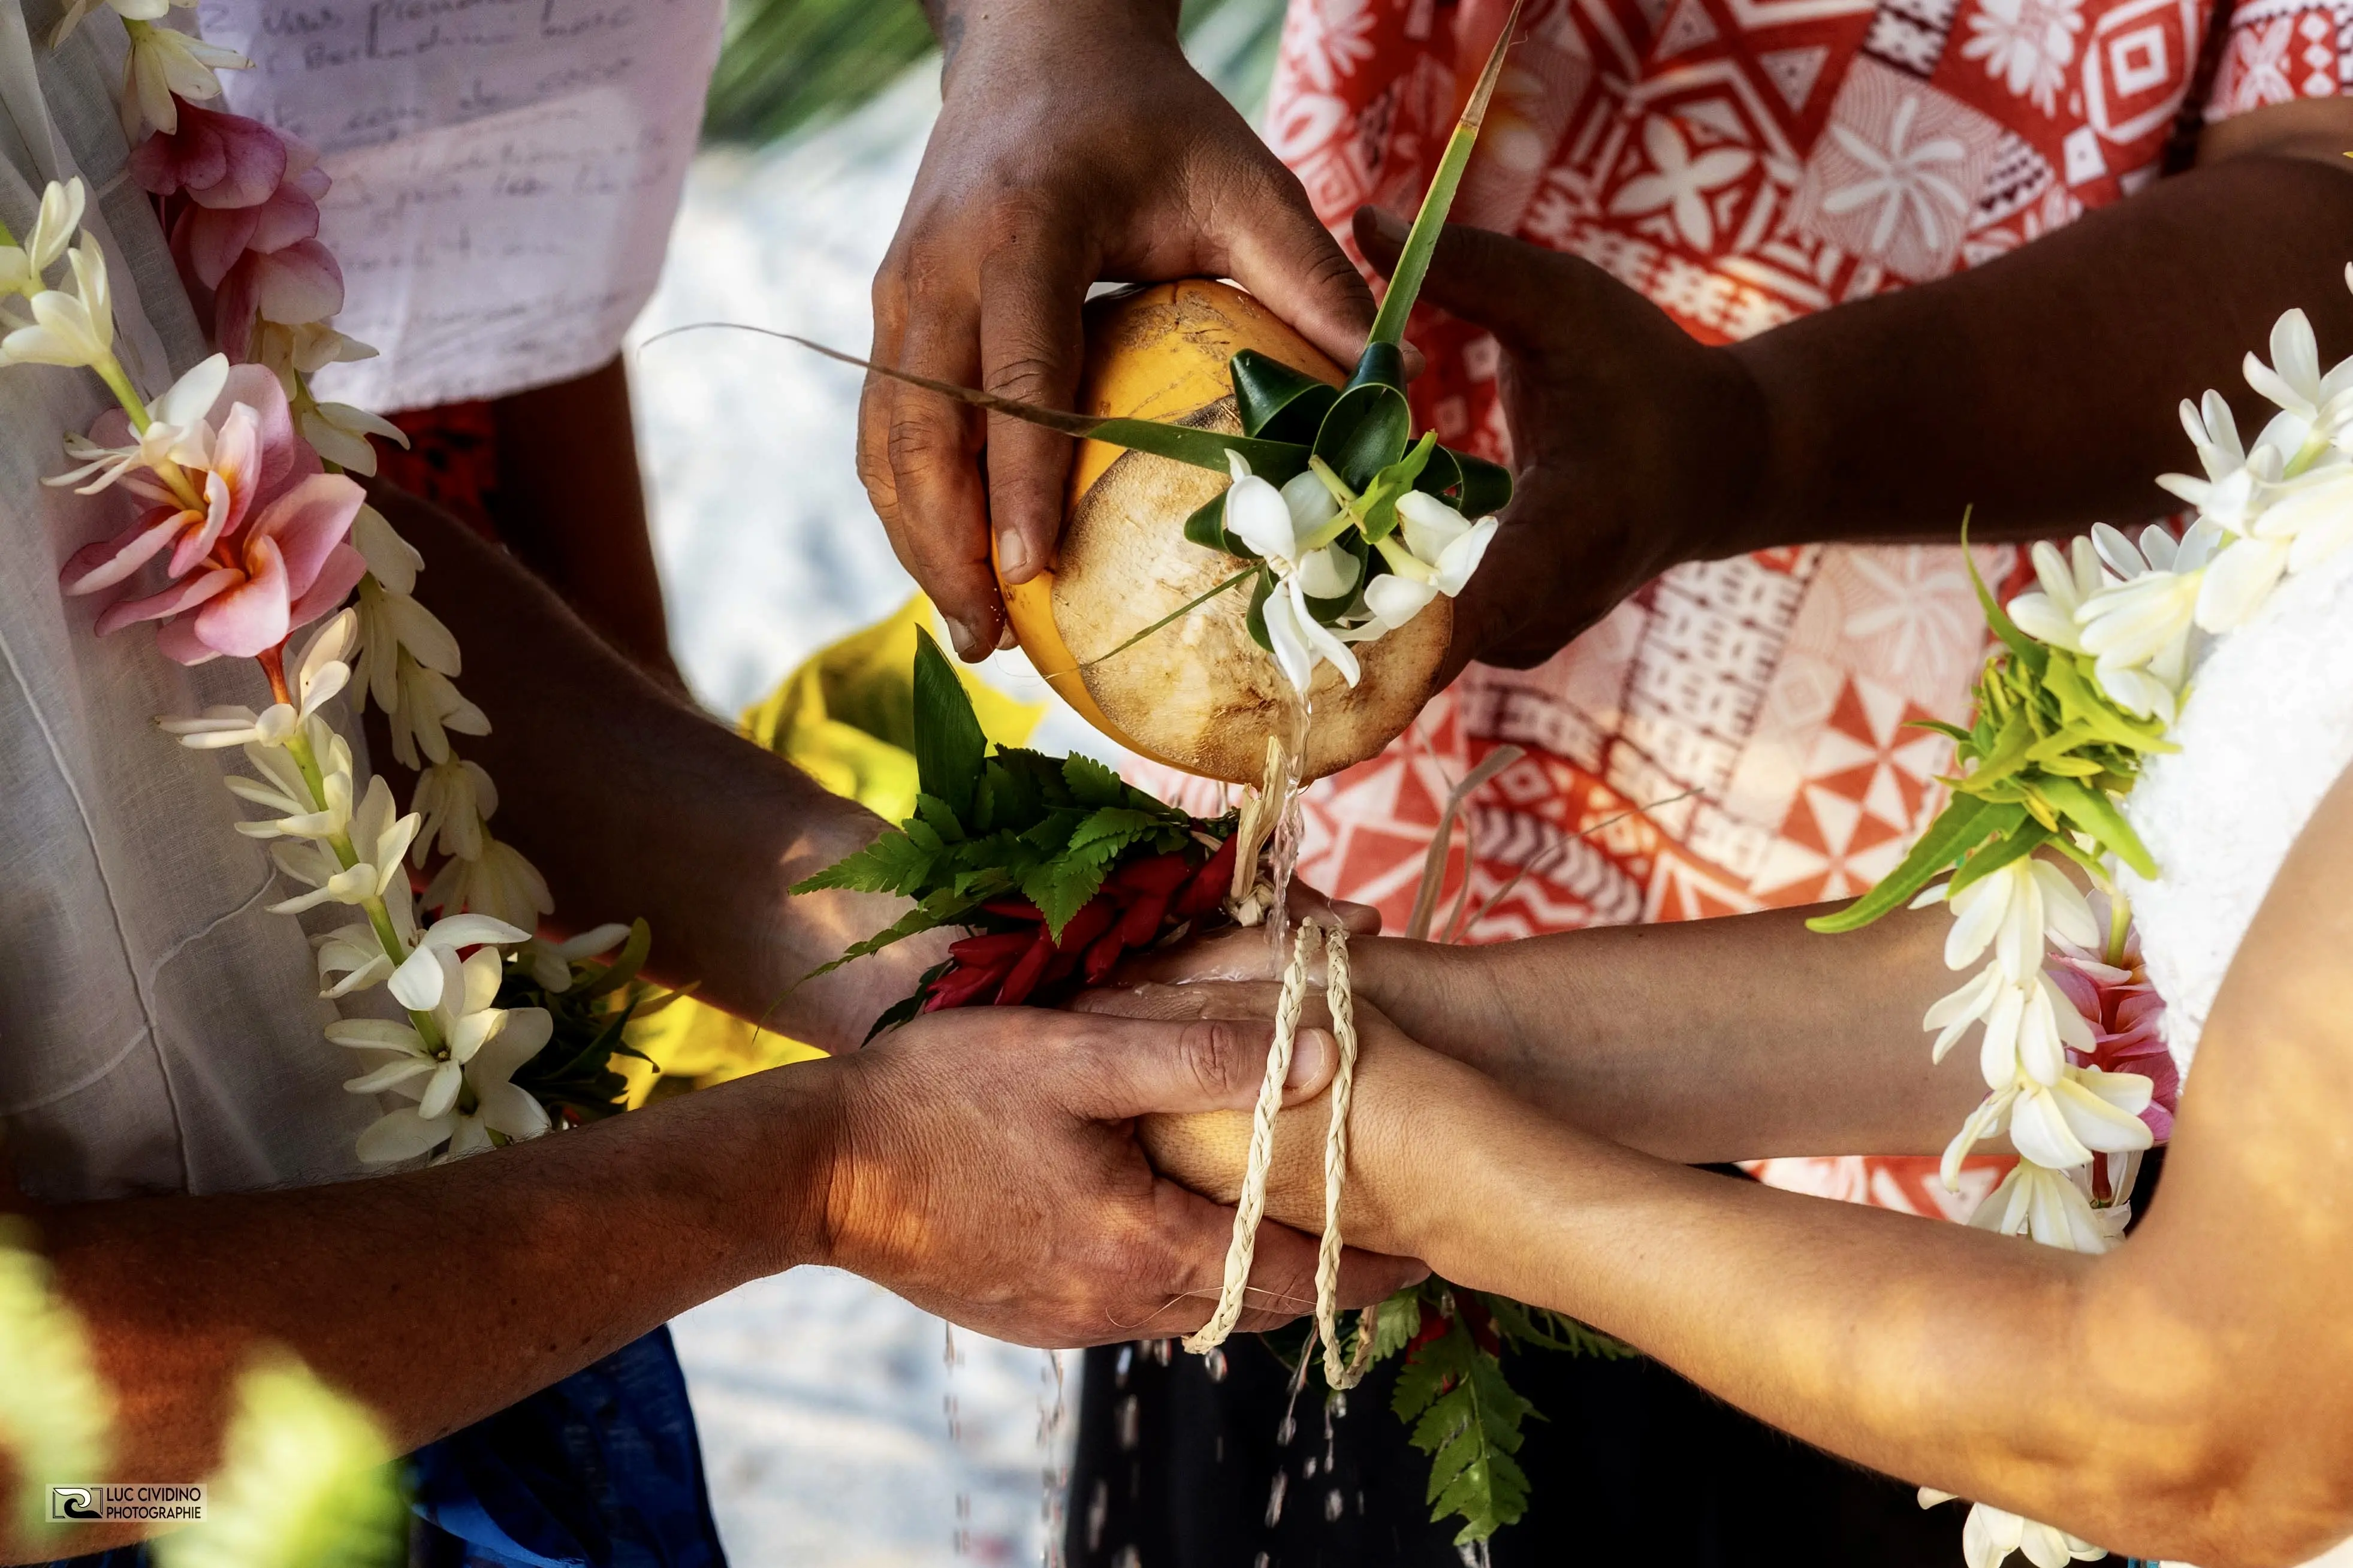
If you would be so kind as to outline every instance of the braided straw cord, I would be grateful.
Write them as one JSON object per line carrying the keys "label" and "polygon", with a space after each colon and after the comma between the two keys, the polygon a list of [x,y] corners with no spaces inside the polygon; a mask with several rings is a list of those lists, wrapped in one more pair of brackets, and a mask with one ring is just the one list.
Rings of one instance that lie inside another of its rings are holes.
{"label": "braided straw cord", "polygon": [[1335,925],[1326,931],[1327,998],[1339,1055],[1333,1081],[1324,1163],[1324,1222],[1319,1249],[1316,1279],[1316,1323],[1324,1347],[1324,1365],[1327,1384],[1337,1392],[1354,1388],[1369,1368],[1375,1314],[1369,1308],[1360,1321],[1354,1363],[1344,1363],[1339,1346],[1336,1292],[1341,1255],[1340,1207],[1346,1170],[1348,1142],[1347,1126],[1358,1040],[1354,1016],[1352,981],[1345,931]]}
{"label": "braided straw cord", "polygon": [[1309,962],[1321,942],[1321,928],[1303,922],[1282,983],[1264,1076],[1255,1109],[1244,1182],[1240,1197],[1218,1306],[1208,1323],[1183,1341],[1184,1349],[1199,1354],[1220,1344],[1231,1333],[1241,1313],[1263,1210],[1272,1152],[1274,1126],[1293,1052],[1296,1029],[1303,1002]]}
{"label": "braided straw cord", "polygon": [[1273,1131],[1290,1067],[1310,968],[1320,948],[1326,956],[1328,997],[1338,1050],[1324,1158],[1325,1215],[1317,1266],[1315,1322],[1324,1348],[1325,1379],[1336,1391],[1353,1388],[1369,1366],[1375,1316],[1369,1309],[1361,1320],[1354,1357],[1344,1362],[1339,1347],[1336,1293],[1341,1251],[1339,1209],[1346,1166],[1348,1115],[1358,1043],[1345,931],[1303,921],[1282,984],[1266,1071],[1255,1109],[1248,1160],[1218,1307],[1207,1325],[1183,1342],[1185,1348],[1198,1354],[1219,1345],[1231,1333],[1241,1313],[1264,1205],[1273,1149]]}

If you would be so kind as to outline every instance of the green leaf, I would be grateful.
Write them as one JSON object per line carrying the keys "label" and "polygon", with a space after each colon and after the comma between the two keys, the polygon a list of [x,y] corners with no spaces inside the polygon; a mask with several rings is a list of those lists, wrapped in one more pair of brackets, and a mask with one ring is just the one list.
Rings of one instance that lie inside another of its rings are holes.
{"label": "green leaf", "polygon": [[2145,844],[2105,794],[2070,778],[2045,777],[2037,782],[2040,793],[2058,813],[2118,857],[2143,879],[2155,879],[2159,872]]}
{"label": "green leaf", "polygon": [[885,829],[871,844],[790,888],[793,896],[831,889],[909,895],[921,884],[939,858],[937,848],[923,848],[903,829]]}
{"label": "green leaf", "polygon": [[1257,556],[1228,533],[1223,523],[1226,493],[1222,491],[1188,515],[1183,531],[1187,541],[1198,545],[1255,561]]}
{"label": "green leaf", "polygon": [[1021,880],[1021,891],[1044,913],[1049,933],[1058,942],[1067,922],[1101,890],[1103,880],[1124,842],[1114,838],[1101,838],[1082,847],[1071,849],[1039,866]]}
{"label": "green leaf", "polygon": [[652,939],[649,925],[643,918],[632,921],[628,935],[618,952],[601,969],[583,977],[573,988],[571,994],[578,1000],[586,1001],[601,996],[628,984],[637,976],[649,954]]}
{"label": "green leaf", "polygon": [[1968,530],[1972,509],[1965,509],[1960,535],[1965,568],[1990,627],[2016,658],[2039,677],[2050,659],[2050,648],[2025,635],[2008,616],[1989,590],[1968,551]]}
{"label": "green leaf", "polygon": [[1071,850],[1082,849],[1105,839],[1116,840],[1120,848],[1164,826],[1158,815],[1126,806],[1108,806],[1096,810],[1072,831],[1067,847]]}
{"label": "green leaf", "polygon": [[[954,810],[942,799],[927,793],[919,793],[917,804],[917,821],[930,830],[944,846],[963,841],[966,837],[965,829]],[[976,779],[975,783],[976,791],[980,782]]]}
{"label": "green leaf", "polygon": [[1398,1415],[1412,1424],[1408,1440],[1433,1458],[1426,1500],[1433,1505],[1432,1520],[1459,1515],[1465,1521],[1456,1538],[1458,1545],[1482,1540],[1525,1515],[1527,1500],[1527,1479],[1512,1456],[1521,1446],[1520,1426],[1534,1408],[1510,1387],[1495,1357],[1478,1343],[1459,1310],[1446,1333],[1417,1349],[1400,1373],[1392,1405]]}
{"label": "green leaf", "polygon": [[1258,574],[1250,602],[1246,614],[1246,628],[1256,644],[1270,654],[1272,650],[1271,637],[1264,617],[1264,607],[1273,589],[1275,580],[1271,571],[1262,568]]}
{"label": "green leaf", "polygon": [[921,791],[940,799],[958,818],[970,810],[973,792],[987,746],[969,696],[948,660],[926,628],[917,627],[918,641],[913,666],[914,745]]}
{"label": "green leaf", "polygon": [[809,972],[795,983],[795,988],[860,957],[867,956],[904,939],[950,922],[981,901],[977,899],[943,889],[925,898],[888,928],[848,948],[834,960]]}
{"label": "green leaf", "polygon": [[1461,477],[1454,505],[1467,518],[1477,520],[1502,511],[1509,503],[1514,491],[1512,472],[1504,467],[1467,454],[1454,453]]}
{"label": "green leaf", "polygon": [[1073,802],[1082,806],[1097,808],[1123,804],[1126,800],[1127,789],[1114,771],[1101,762],[1080,753],[1073,753],[1062,761],[1062,775]]}
{"label": "green leaf", "polygon": [[1245,436],[1304,443],[1312,441],[1323,417],[1339,394],[1337,387],[1251,349],[1244,349],[1232,355],[1229,366],[1239,416]]}
{"label": "green leaf", "polygon": [[1364,492],[1382,470],[1401,458],[1410,440],[1411,412],[1402,391],[1379,382],[1349,387],[1326,415],[1314,440],[1314,455],[1323,458],[1355,493]]}
{"label": "green leaf", "polygon": [[1808,921],[1808,929],[1821,933],[1843,932],[1865,926],[1904,904],[1967,850],[1994,833],[2008,833],[2026,815],[2020,806],[1990,804],[1974,796],[1956,795],[1897,867],[1867,893],[1840,911]]}
{"label": "green leaf", "polygon": [[[1301,444],[1261,439],[1160,422],[1129,418],[1102,418],[1044,407],[871,362],[795,334],[746,326],[740,329],[791,342],[828,358],[966,404],[1078,437],[1092,438],[1225,473],[1229,471],[1227,452],[1239,452],[1250,464],[1253,472],[1278,485],[1307,468],[1308,447]],[[672,332],[721,323],[695,323]]]}
{"label": "green leaf", "polygon": [[[1378,1304],[1374,1313],[1374,1336],[1367,1364],[1374,1364],[1402,1351],[1419,1329],[1422,1316],[1422,1286],[1419,1284],[1405,1287]],[[1357,1332],[1362,1333],[1363,1317],[1359,1314]]]}
{"label": "green leaf", "polygon": [[1950,881],[1947,895],[1947,899],[1981,879],[2030,855],[2054,837],[2047,828],[2031,820],[2021,820],[2005,837],[1971,852],[1961,863]]}
{"label": "green leaf", "polygon": [[1461,180],[1517,27],[1521,6],[1516,0],[1452,132],[1407,238],[1370,331],[1370,344],[1401,344],[1407,319],[1421,288],[1451,205]]}
{"label": "green leaf", "polygon": [[1487,1292],[1468,1292],[1475,1296],[1490,1312],[1497,1331],[1508,1348],[1529,1346],[1564,1353],[1597,1355],[1605,1359],[1625,1359],[1639,1353],[1630,1346],[1571,1317],[1549,1309],[1530,1307],[1506,1297]]}
{"label": "green leaf", "polygon": [[1366,493],[1366,500],[1362,513],[1362,537],[1368,542],[1377,542],[1391,533],[1398,525],[1397,500],[1415,485],[1428,466],[1436,444],[1434,433],[1425,433],[1405,456],[1376,475]]}

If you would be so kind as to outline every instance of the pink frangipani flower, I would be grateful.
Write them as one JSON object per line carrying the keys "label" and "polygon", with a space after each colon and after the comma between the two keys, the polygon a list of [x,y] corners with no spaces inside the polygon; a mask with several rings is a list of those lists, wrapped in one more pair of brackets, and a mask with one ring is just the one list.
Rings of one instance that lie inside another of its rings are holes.
{"label": "pink frangipani flower", "polygon": [[[171,546],[164,566],[168,585],[154,593],[126,592],[99,616],[96,630],[101,637],[140,621],[161,621],[159,647],[184,665],[221,656],[253,657],[279,645],[290,631],[338,606],[365,572],[364,559],[345,540],[364,495],[355,481],[322,472],[315,454],[295,436],[283,387],[266,368],[233,366],[213,414],[220,421],[208,468],[200,472],[205,505],[202,511],[168,499],[113,539],[86,548],[69,561],[61,577],[69,595],[89,594],[126,582]],[[103,420],[97,436],[113,434]]]}
{"label": "pink frangipani flower", "polygon": [[255,207],[268,201],[288,177],[316,163],[316,154],[299,142],[255,120],[184,103],[175,133],[153,133],[131,151],[129,171],[143,190],[161,197],[184,195],[199,206],[215,210]]}

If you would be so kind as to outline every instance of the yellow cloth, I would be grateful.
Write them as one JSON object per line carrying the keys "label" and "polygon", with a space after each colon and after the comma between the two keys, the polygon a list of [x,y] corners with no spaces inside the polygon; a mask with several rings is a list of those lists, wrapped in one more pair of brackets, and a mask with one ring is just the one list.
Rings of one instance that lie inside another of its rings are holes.
{"label": "yellow cloth", "polygon": [[[767,699],[745,711],[739,725],[744,736],[794,763],[830,792],[856,800],[887,822],[897,823],[913,815],[918,789],[913,738],[912,673],[918,627],[932,625],[933,606],[918,594],[889,618],[821,649],[786,678]],[[702,1087],[824,1053],[689,996],[631,1026],[628,1042],[655,1060],[667,1085]],[[985,733],[1000,745],[1022,745],[1044,714],[1044,705],[1022,703],[988,687],[968,669],[958,668]],[[641,1103],[654,1086],[653,1071],[643,1063],[630,1063],[630,1104]]]}

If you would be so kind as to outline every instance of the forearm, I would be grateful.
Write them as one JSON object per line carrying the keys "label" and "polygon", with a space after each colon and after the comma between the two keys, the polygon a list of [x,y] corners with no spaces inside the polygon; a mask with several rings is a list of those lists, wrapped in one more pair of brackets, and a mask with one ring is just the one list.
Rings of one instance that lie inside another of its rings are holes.
{"label": "forearm", "polygon": [[[99,1369],[116,1398],[117,1454],[109,1479],[195,1479],[214,1468],[235,1379],[253,1352],[270,1343],[292,1349],[318,1375],[372,1408],[403,1451],[482,1417],[613,1351],[685,1309],[745,1280],[823,1257],[825,1180],[835,1133],[831,1063],[745,1079],[581,1129],[429,1170],[313,1188],[237,1195],[136,1199],[32,1212],[62,1291],[90,1333]],[[78,1552],[103,1545],[95,1532],[69,1543]]]}
{"label": "forearm", "polygon": [[670,654],[658,566],[652,552],[625,364],[618,359],[574,380],[503,397],[494,404],[498,461],[497,523],[501,539],[596,632],[663,684],[683,690]]}
{"label": "forearm", "polygon": [[2318,160],[2266,153],[2229,158],[2167,181],[1981,267],[1791,322],[1730,350],[1760,389],[1768,426],[1753,500],[1714,543],[1717,553],[1810,541],[1952,540],[1968,508],[1975,538],[2015,538],[2161,515],[2179,505],[2152,484],[2156,473],[2195,467],[2174,413],[2177,400],[2220,388],[2251,418],[2256,408],[2240,376],[2241,357],[2290,306],[2307,310],[2325,345],[2353,332],[2340,249],[2314,237],[2353,232],[2353,180]]}
{"label": "forearm", "polygon": [[1377,940],[1356,944],[1366,991],[1408,1031],[1496,1078],[1526,1104],[1650,1153],[1694,1163],[1786,1154],[1936,1152],[1985,1091],[1968,1050],[1933,1067],[1918,1021],[1929,1004],[1961,980],[1944,967],[1940,948],[1951,919],[1940,909],[1895,914],[1859,932],[1823,937],[1802,930],[1810,909],[1666,925],[1585,931],[1472,949]]}
{"label": "forearm", "polygon": [[1089,27],[1146,28],[1174,40],[1181,0],[992,0],[985,5],[978,0],[921,0],[922,8],[943,48],[945,68],[953,69],[963,47],[976,29],[1032,31],[1050,22]]}
{"label": "forearm", "polygon": [[1804,1439],[1887,1473],[2061,1524],[2111,1547],[2156,1557],[2189,1555],[2163,1478],[2200,1414],[2166,1400],[2127,1401],[2094,1352],[2107,1342],[2094,1307],[2099,1261],[1960,1227],[1725,1181],[1545,1127],[1528,1111],[1487,1104],[1475,1116],[1440,1115],[1429,1137],[1451,1153],[1440,1216],[1420,1225],[1432,1270],[1453,1281],[1556,1308],[1628,1340],[1719,1396]]}
{"label": "forearm", "polygon": [[428,560],[417,595],[449,626],[467,655],[463,687],[491,718],[492,734],[461,743],[496,779],[501,801],[491,829],[532,858],[548,878],[564,924],[573,929],[643,915],[656,931],[655,970],[669,979],[701,981],[705,997],[753,1017],[775,1007],[769,1025],[824,1045],[853,1044],[882,1004],[866,994],[878,981],[857,967],[782,996],[797,979],[897,917],[902,901],[849,893],[787,899],[786,888],[871,839],[881,825],[860,806],[828,793],[800,771],[675,699],[583,626],[547,587],[435,508],[380,486],[375,501]]}

